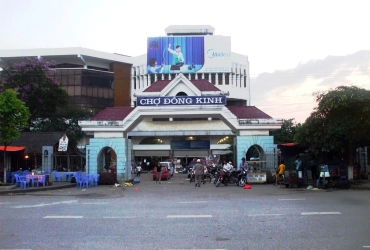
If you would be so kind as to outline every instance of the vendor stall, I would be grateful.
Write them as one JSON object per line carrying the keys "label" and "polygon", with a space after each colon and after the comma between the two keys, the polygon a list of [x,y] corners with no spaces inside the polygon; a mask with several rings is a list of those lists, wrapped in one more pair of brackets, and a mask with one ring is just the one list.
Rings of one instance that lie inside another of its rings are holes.
{"label": "vendor stall", "polygon": [[247,175],[247,182],[250,183],[264,183],[267,181],[266,162],[267,161],[247,161],[248,163],[249,171]]}

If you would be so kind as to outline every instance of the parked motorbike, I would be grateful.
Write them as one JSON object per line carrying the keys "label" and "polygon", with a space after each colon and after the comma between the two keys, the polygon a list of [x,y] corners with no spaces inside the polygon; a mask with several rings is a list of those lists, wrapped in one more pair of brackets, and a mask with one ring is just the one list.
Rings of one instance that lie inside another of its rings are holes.
{"label": "parked motorbike", "polygon": [[230,177],[228,183],[230,184],[234,184],[238,185],[238,176],[240,172],[240,170],[234,170],[230,172]]}
{"label": "parked motorbike", "polygon": [[241,168],[239,173],[238,176],[238,181],[237,185],[240,186],[244,187],[243,186],[247,183],[247,171],[243,168]]}
{"label": "parked motorbike", "polygon": [[226,187],[228,185],[229,179],[227,176],[227,173],[225,171],[221,170],[218,175],[218,177],[215,184],[217,188],[218,187],[221,185],[222,182]]}

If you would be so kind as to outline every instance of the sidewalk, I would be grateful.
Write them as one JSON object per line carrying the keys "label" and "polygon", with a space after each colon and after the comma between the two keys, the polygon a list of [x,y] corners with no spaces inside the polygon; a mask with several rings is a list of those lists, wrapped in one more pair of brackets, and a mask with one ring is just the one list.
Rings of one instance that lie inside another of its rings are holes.
{"label": "sidewalk", "polygon": [[[330,189],[342,189],[361,190],[370,190],[370,179],[356,179],[354,180],[350,183],[343,182],[339,182],[339,180],[335,179],[333,181],[334,186]],[[307,184],[312,186],[315,187],[316,187],[316,182],[311,179],[309,179]],[[329,189],[331,188],[326,188]]]}
{"label": "sidewalk", "polygon": [[59,189],[76,187],[76,183],[64,182],[53,182],[52,185],[43,187],[31,187],[24,189],[16,186],[15,184],[7,186],[0,186],[0,195],[7,195],[12,193],[13,194],[26,193],[37,192],[50,190],[54,190]]}
{"label": "sidewalk", "polygon": [[[14,185],[4,186],[0,186],[0,195],[5,195],[27,193],[38,192],[52,190],[61,189],[76,188],[76,190],[82,190],[76,187],[76,183],[64,182],[52,182],[52,185],[43,187],[32,187],[23,189]],[[335,180],[333,189],[340,189],[363,190],[370,190],[370,180],[362,179],[356,179],[349,185],[344,183],[340,184],[339,182]],[[141,183],[137,184],[138,186],[141,185],[149,186],[153,185],[157,186],[152,179],[152,173],[148,173],[142,174],[141,180],[142,179]],[[98,191],[94,189],[96,189],[100,187],[105,189],[113,186],[110,185],[100,185],[97,187],[91,187],[85,190],[94,191]],[[169,180],[171,181],[175,181],[179,178],[184,180],[186,176],[182,174],[175,174],[174,177]],[[315,185],[312,180],[309,180],[308,185],[316,186]]]}

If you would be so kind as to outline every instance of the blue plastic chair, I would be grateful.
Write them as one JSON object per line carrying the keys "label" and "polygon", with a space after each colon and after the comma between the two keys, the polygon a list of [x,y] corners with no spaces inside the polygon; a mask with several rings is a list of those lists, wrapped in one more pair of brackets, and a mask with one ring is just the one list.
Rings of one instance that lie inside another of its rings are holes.
{"label": "blue plastic chair", "polygon": [[50,174],[50,171],[49,170],[45,170],[44,173],[45,174]]}
{"label": "blue plastic chair", "polygon": [[15,179],[16,187],[18,187],[18,183],[20,188],[22,186],[22,182],[19,174],[16,174],[14,175]]}
{"label": "blue plastic chair", "polygon": [[7,183],[12,183],[12,178],[13,178],[12,174],[14,173],[11,172],[6,172],[6,179]]}
{"label": "blue plastic chair", "polygon": [[21,181],[21,188],[22,188],[26,189],[28,185],[29,188],[30,186],[30,179],[25,177],[26,176],[21,176],[19,177]]}
{"label": "blue plastic chair", "polygon": [[12,185],[14,183],[16,183],[16,179],[15,176],[16,172],[12,172],[11,175],[11,181]]}
{"label": "blue plastic chair", "polygon": [[37,179],[37,185],[38,187],[41,183],[45,188],[45,175],[43,175],[41,179]]}
{"label": "blue plastic chair", "polygon": [[61,182],[62,180],[62,178],[56,170],[54,170],[53,173],[54,173],[55,181]]}
{"label": "blue plastic chair", "polygon": [[98,186],[98,182],[99,180],[100,174],[95,174],[94,181],[94,185],[97,186]]}
{"label": "blue plastic chair", "polygon": [[76,187],[82,187],[81,175],[80,177],[80,175],[76,175],[75,177],[76,181]]}
{"label": "blue plastic chair", "polygon": [[88,188],[90,180],[92,177],[93,176],[87,175],[85,176],[81,176],[81,181],[82,189],[86,184],[86,188]]}
{"label": "blue plastic chair", "polygon": [[30,174],[30,171],[28,170],[24,170],[23,172],[23,176],[24,175]]}

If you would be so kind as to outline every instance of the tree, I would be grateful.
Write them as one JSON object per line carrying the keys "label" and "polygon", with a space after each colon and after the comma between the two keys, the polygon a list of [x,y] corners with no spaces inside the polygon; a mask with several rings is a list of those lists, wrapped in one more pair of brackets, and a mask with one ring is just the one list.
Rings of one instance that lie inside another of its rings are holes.
{"label": "tree", "polygon": [[294,123],[294,118],[292,118],[290,119],[284,120],[282,125],[281,128],[282,129],[271,131],[269,135],[274,136],[274,143],[277,144],[292,142],[294,141],[294,135],[295,137],[297,127],[301,125],[300,124],[296,125]]}
{"label": "tree", "polygon": [[60,110],[55,114],[48,118],[40,120],[34,124],[34,131],[44,132],[63,131],[67,134],[69,139],[69,143],[72,147],[77,146],[77,142],[84,137],[85,133],[81,129],[81,128],[78,124],[78,120],[85,120],[90,118],[91,114],[84,110],[71,107],[66,107],[62,110]]}
{"label": "tree", "polygon": [[370,91],[353,86],[340,86],[331,91],[316,94],[316,100],[318,105],[305,122],[298,130],[295,139],[301,143],[309,143],[312,149],[317,153],[327,150],[336,151],[346,153],[350,165],[354,163],[355,148],[363,146],[366,141],[370,138]]}
{"label": "tree", "polygon": [[59,83],[54,76],[55,69],[53,67],[55,63],[46,61],[41,58],[26,58],[24,62],[11,64],[4,68],[2,72],[2,79],[5,89],[11,88],[17,91],[19,99],[26,103],[31,115],[28,122],[27,130],[31,130],[38,121],[40,119],[51,117],[56,113],[58,109],[63,109],[68,103],[68,94],[61,88]]}
{"label": "tree", "polygon": [[23,102],[17,98],[17,94],[14,90],[8,89],[3,93],[0,93],[0,140],[4,147],[4,179],[4,183],[6,183],[6,168],[7,164],[6,157],[6,148],[16,139],[20,137],[20,132],[27,124],[30,115],[29,111],[24,102]]}
{"label": "tree", "polygon": [[65,90],[60,87],[60,83],[56,80],[54,67],[55,63],[46,61],[42,58],[26,58],[24,62],[16,64],[11,64],[4,68],[2,72],[2,78],[5,88],[16,89],[19,94],[19,98],[25,102],[31,113],[26,130],[30,131],[47,132],[52,132],[61,131],[66,133],[69,138],[69,144],[77,145],[77,141],[83,137],[84,133],[78,124],[78,120],[90,118],[91,114],[84,110],[67,106],[69,97]]}

